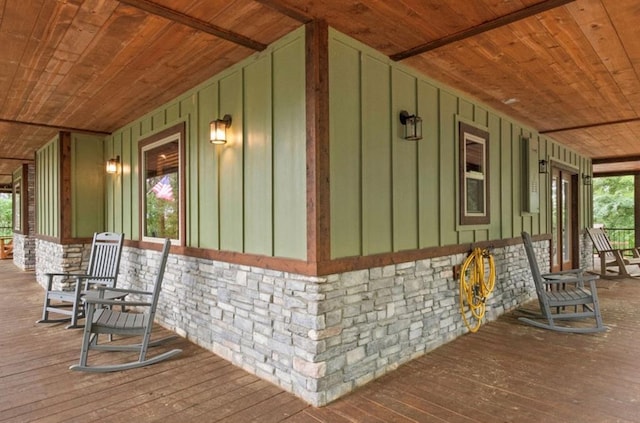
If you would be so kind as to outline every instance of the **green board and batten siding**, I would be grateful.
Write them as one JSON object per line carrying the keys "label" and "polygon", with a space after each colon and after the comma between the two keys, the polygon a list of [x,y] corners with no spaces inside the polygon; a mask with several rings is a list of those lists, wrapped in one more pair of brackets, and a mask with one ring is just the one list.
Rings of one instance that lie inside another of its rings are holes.
{"label": "green board and batten siding", "polygon": [[287,42],[273,52],[273,63],[271,76],[273,83],[273,190],[274,255],[278,257],[290,257],[306,259],[307,251],[306,231],[307,227],[306,146],[305,48],[304,35],[304,28],[300,28],[300,37]]}
{"label": "green board and batten siding", "polygon": [[101,231],[104,227],[105,194],[103,188],[105,184],[105,161],[103,153],[103,138],[85,134],[78,134],[72,133],[71,138],[71,205],[71,236],[75,238],[90,237],[97,231]]}
{"label": "green board and batten siding", "polygon": [[[192,247],[300,259],[306,259],[306,184],[305,55],[304,27],[275,43],[267,49],[234,66],[158,109],[117,131],[105,141],[105,156],[121,156],[122,172],[108,180],[106,213],[108,230],[124,231],[129,239],[139,239],[139,197],[138,141],[181,122],[186,123],[186,176],[187,228],[186,245]],[[228,143],[222,147],[209,144],[209,122],[226,114],[232,115],[232,124],[228,131]]]}
{"label": "green board and batten siding", "polygon": [[[331,258],[362,256],[520,236],[522,229],[534,234],[550,232],[549,175],[539,175],[540,213],[523,213],[522,136],[537,143],[539,157],[574,168],[579,175],[591,173],[589,160],[526,127],[416,73],[336,31],[330,29],[329,52],[330,104]],[[88,231],[102,229],[125,232],[130,239],[139,239],[139,195],[138,142],[175,124],[186,124],[186,177],[187,223],[186,246],[306,260],[306,181],[305,36],[303,27],[267,48],[107,137],[101,152],[96,152],[97,138],[72,135],[72,236],[86,236]],[[461,121],[478,125],[490,133],[491,224],[464,227],[458,224],[457,168],[458,164],[457,125]],[[39,235],[60,237],[60,140],[58,136],[37,152],[37,191],[39,207],[37,217]],[[423,117],[423,139],[417,142],[403,141],[398,115],[402,109]],[[227,145],[218,148],[209,143],[209,122],[228,113],[234,116]],[[579,184],[580,228],[592,219],[589,188]],[[105,158],[121,156],[121,172],[116,175],[102,175]],[[103,193],[90,187],[100,186],[99,177],[105,177],[106,205],[95,197]]]}
{"label": "green board and batten siding", "polygon": [[57,238],[59,235],[60,209],[59,205],[60,191],[59,179],[60,169],[60,136],[54,138],[36,152],[36,196],[37,214],[36,221],[37,225],[36,234]]}
{"label": "green board and batten siding", "polygon": [[[486,240],[519,237],[522,230],[537,234],[550,232],[549,175],[539,175],[540,213],[523,212],[523,137],[538,143],[539,159],[547,159],[574,169],[578,174],[591,173],[589,160],[512,120],[447,87],[438,84],[337,31],[330,30],[329,51],[330,104],[331,258],[337,258],[477,242]],[[491,221],[489,225],[463,226],[458,224],[458,159],[457,126],[460,121],[476,125],[490,133],[490,199]],[[401,109],[423,117],[423,139],[417,142],[403,140],[398,116]],[[589,188],[580,183],[579,198],[580,205],[579,228],[589,224],[591,220]]]}
{"label": "green board and batten siding", "polygon": [[70,180],[69,195],[70,204],[67,210],[70,214],[70,233],[66,234],[61,233],[62,206],[61,201],[62,194],[61,187],[62,145],[62,136],[57,136],[36,152],[37,234],[53,238],[82,238],[91,237],[94,232],[103,230],[104,226],[105,195],[103,190],[104,184],[104,172],[103,137],[72,133],[70,137],[69,154],[69,176]]}

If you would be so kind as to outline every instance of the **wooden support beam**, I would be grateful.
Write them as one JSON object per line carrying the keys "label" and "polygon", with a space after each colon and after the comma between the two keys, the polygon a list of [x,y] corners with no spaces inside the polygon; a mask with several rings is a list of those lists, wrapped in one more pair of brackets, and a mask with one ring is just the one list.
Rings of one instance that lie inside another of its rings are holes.
{"label": "wooden support beam", "polygon": [[19,120],[7,119],[0,118],[0,123],[5,123],[19,125],[31,126],[44,128],[53,129],[60,131],[75,132],[92,134],[97,135],[110,135],[110,132],[94,130],[90,129],[82,128],[77,128],[55,125],[36,122],[23,121]]}
{"label": "wooden support beam", "polygon": [[260,3],[278,12],[295,20],[304,24],[310,23],[313,19],[313,18],[295,9],[282,4],[280,2],[272,0],[254,0],[255,2]]}
{"label": "wooden support beam", "polygon": [[633,156],[612,157],[592,158],[592,165],[599,164],[605,164],[616,163],[636,161],[640,161],[640,156],[636,155],[631,155]]}
{"label": "wooden support beam", "polygon": [[632,118],[628,119],[624,119],[613,121],[593,123],[594,124],[588,124],[570,127],[559,128],[539,131],[540,134],[546,134],[585,129],[604,126],[628,123],[640,122],[640,118]]}
{"label": "wooden support beam", "polygon": [[121,3],[131,6],[149,13],[209,34],[255,51],[263,51],[267,47],[266,45],[241,35],[209,23],[187,15],[164,6],[152,2],[148,0],[117,0]]}
{"label": "wooden support beam", "polygon": [[398,61],[430,51],[446,45],[472,37],[480,34],[530,17],[564,5],[576,0],[547,0],[516,11],[498,18],[464,30],[404,51],[390,56],[391,60]]}
{"label": "wooden support beam", "polygon": [[27,159],[28,158],[9,157],[0,156],[0,160],[18,161],[22,161],[31,162],[35,161],[35,160],[31,158]]}
{"label": "wooden support beam", "polygon": [[330,196],[329,175],[330,171],[329,162],[329,88],[328,25],[326,21],[316,20],[306,25],[306,110],[307,194],[307,261],[314,269],[313,273],[317,275],[321,271],[320,264],[330,260]]}
{"label": "wooden support beam", "polygon": [[634,176],[634,229],[634,246],[640,246],[640,175],[636,174]]}

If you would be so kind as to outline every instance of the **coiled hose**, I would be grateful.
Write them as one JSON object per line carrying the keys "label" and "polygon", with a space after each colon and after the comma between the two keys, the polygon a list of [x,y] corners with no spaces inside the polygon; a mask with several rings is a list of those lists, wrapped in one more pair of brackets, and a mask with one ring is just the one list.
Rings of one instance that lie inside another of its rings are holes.
{"label": "coiled hose", "polygon": [[[478,331],[486,311],[486,301],[493,290],[495,286],[495,265],[493,257],[488,249],[475,248],[463,263],[460,272],[460,310],[463,320],[469,331],[474,333]],[[485,271],[488,267],[488,276]],[[485,266],[485,259],[488,261]]]}

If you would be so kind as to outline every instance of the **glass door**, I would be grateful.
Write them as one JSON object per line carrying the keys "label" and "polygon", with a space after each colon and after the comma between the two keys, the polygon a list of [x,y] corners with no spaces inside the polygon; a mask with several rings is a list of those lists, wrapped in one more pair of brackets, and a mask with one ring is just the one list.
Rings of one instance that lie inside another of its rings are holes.
{"label": "glass door", "polygon": [[551,173],[552,177],[551,184],[552,223],[551,264],[551,271],[555,272],[574,268],[575,246],[574,237],[577,232],[575,226],[577,222],[577,202],[574,196],[576,192],[577,177],[576,173],[553,167]]}

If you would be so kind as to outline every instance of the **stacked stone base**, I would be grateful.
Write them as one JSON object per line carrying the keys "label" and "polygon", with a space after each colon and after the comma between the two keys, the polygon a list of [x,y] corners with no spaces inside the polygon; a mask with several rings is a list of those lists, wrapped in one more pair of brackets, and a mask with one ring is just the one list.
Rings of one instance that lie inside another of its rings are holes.
{"label": "stacked stone base", "polygon": [[[461,254],[318,277],[312,277],[171,254],[169,258],[159,305],[156,316],[159,323],[238,366],[293,393],[313,405],[320,406],[338,398],[400,366],[467,332],[459,311],[459,281],[453,278],[453,268],[463,262],[467,255]],[[491,320],[533,298],[534,290],[523,246],[517,245],[493,250],[497,273],[496,287],[488,301],[486,319]],[[36,244],[38,281],[44,285],[46,272],[79,271],[86,262],[90,245],[61,245],[39,240]],[[150,291],[157,271],[159,252],[124,247],[118,285]],[[541,264],[549,262],[547,241],[535,243],[534,248]]]}
{"label": "stacked stone base", "polygon": [[14,232],[13,239],[13,263],[19,268],[26,271],[29,270],[34,270],[36,267],[36,241],[33,237],[20,234]]}
{"label": "stacked stone base", "polygon": [[[35,241],[36,258],[35,262],[36,278],[39,284],[45,288],[47,285],[47,279],[44,273],[81,273],[86,271],[90,255],[91,243],[85,244],[71,244],[63,245],[39,239]],[[58,290],[73,289],[74,280],[62,278],[54,278],[54,284],[53,289]]]}
{"label": "stacked stone base", "polygon": [[[157,315],[159,323],[248,371],[293,393],[315,406],[321,406],[395,369],[400,365],[468,332],[459,313],[459,282],[453,278],[453,267],[462,263],[467,255],[460,254],[320,277],[313,277],[182,256],[170,255]],[[497,273],[496,289],[488,301],[486,319],[491,320],[533,298],[534,290],[523,246],[517,245],[494,250]],[[119,285],[148,290],[155,274],[159,253],[124,247]],[[541,242],[534,245],[540,263],[548,263],[548,242]]]}

